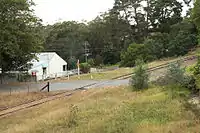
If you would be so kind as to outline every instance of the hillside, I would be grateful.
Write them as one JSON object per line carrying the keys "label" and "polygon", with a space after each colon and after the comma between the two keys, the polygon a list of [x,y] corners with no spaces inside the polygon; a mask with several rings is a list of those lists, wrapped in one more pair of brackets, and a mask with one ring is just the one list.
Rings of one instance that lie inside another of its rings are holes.
{"label": "hillside", "polygon": [[[173,95],[173,99],[169,92],[169,88],[165,88],[153,86],[148,90],[140,92],[132,92],[127,88],[122,86],[117,88],[91,89],[92,90],[77,92],[75,95],[58,100],[30,109],[18,113],[14,115],[0,120],[0,129],[2,133],[12,132],[19,133],[42,133],[46,132],[51,133],[81,133],[79,132],[88,133],[104,133],[102,132],[111,133],[136,133],[134,132],[143,133],[151,132],[158,133],[163,132],[170,133],[168,132],[181,133],[189,133],[198,132],[200,129],[198,117],[188,108],[186,108],[184,98],[177,95]],[[188,92],[182,88],[174,87],[173,89],[178,93],[187,96]]]}

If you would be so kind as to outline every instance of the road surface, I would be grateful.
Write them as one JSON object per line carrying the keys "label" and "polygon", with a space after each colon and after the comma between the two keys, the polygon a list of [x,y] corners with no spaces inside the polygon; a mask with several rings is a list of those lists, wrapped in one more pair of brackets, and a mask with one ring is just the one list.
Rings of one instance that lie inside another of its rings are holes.
{"label": "road surface", "polygon": [[[64,82],[54,82],[50,83],[50,91],[70,90],[74,90],[74,89],[78,88],[92,84],[96,83],[96,84],[86,88],[101,88],[115,86],[128,85],[130,80],[131,79],[125,79],[119,80],[115,79],[117,80],[107,80],[103,81],[93,80],[80,80]],[[24,91],[22,92],[31,91],[38,91],[46,85],[46,83],[26,83],[28,84],[18,85],[0,85],[0,92],[9,92],[11,88],[11,91],[17,92]],[[150,80],[154,80],[162,75],[163,70],[157,70],[157,72],[151,73]]]}

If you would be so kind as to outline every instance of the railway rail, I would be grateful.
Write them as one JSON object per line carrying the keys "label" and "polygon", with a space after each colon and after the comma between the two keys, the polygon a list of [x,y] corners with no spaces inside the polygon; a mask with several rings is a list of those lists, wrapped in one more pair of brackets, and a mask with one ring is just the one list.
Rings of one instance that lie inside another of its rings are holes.
{"label": "railway rail", "polygon": [[[0,111],[0,118],[4,118],[8,116],[18,112],[22,110],[28,109],[48,102],[59,99],[59,98],[68,97],[72,95],[76,92],[79,91],[87,89],[85,88],[101,83],[101,84],[108,81],[103,81],[101,82],[95,83],[84,86],[76,89],[72,91],[68,91],[56,94],[48,97],[33,101],[13,107],[5,109]],[[166,63],[153,67],[152,67],[147,70],[148,72],[152,72],[160,69],[168,67],[171,63],[174,63],[178,61],[171,61],[173,62]],[[134,73],[129,73],[131,74],[126,74],[118,77],[112,78],[112,80],[116,80],[127,79],[131,77]],[[198,57],[194,56],[189,56],[191,57],[187,57],[183,58],[183,61],[194,60]]]}

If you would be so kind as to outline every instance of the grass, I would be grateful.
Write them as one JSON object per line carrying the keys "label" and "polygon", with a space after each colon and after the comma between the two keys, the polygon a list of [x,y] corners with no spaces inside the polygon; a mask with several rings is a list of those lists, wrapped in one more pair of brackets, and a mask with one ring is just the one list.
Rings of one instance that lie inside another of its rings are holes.
{"label": "grass", "polygon": [[[200,131],[199,120],[190,110],[186,110],[184,106],[183,98],[176,96],[172,98],[168,90],[158,87],[152,87],[148,90],[133,92],[129,89],[124,87],[113,88],[93,89],[86,91],[80,91],[76,93],[73,96],[50,102],[46,104],[38,106],[32,109],[25,110],[14,115],[0,120],[0,132],[5,133],[11,132],[18,133],[67,133],[117,133],[146,133],[150,132],[157,133],[194,133]],[[186,94],[187,91],[179,88],[179,90]],[[176,91],[176,87],[172,88]]]}
{"label": "grass", "polygon": [[[118,69],[104,72],[100,72],[96,73],[86,74],[80,75],[80,79],[84,80],[91,79],[91,75],[92,76],[94,80],[103,80],[110,79],[123,75],[128,74],[133,72],[133,68],[120,68]],[[78,79],[78,76],[73,76],[69,79],[71,80],[75,80]]]}
{"label": "grass", "polygon": [[60,92],[49,92],[51,93],[43,92],[31,92],[27,93],[21,92],[12,92],[11,95],[7,93],[0,93],[0,110],[7,109],[5,108],[12,107],[22,104],[36,100],[44,98],[58,93]]}

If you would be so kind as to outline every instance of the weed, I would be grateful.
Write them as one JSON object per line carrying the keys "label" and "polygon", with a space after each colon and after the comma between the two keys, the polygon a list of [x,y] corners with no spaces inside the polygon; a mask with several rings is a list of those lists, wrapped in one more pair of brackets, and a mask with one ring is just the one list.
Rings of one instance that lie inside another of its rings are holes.
{"label": "weed", "polygon": [[78,117],[77,118],[78,114],[78,110],[79,111],[77,106],[72,104],[70,106],[70,112],[68,118],[68,126],[69,128],[75,126],[79,125],[78,124],[77,120],[78,121],[77,119]]}

